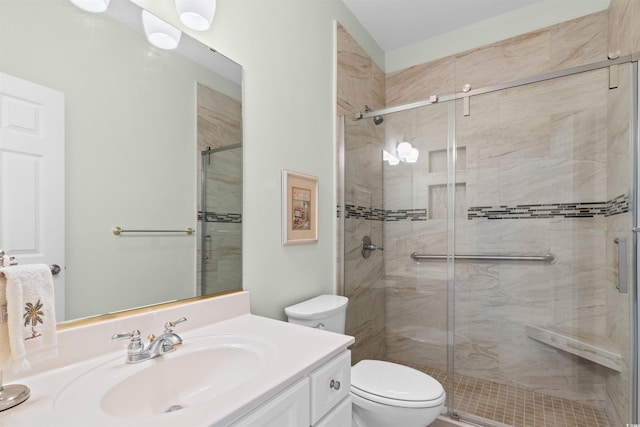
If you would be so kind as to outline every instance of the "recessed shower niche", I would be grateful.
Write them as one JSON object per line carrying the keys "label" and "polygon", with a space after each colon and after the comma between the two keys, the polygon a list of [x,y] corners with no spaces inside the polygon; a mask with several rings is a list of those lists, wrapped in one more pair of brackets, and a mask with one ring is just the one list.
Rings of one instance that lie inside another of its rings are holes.
{"label": "recessed shower niche", "polygon": [[[428,155],[428,219],[446,219],[448,208],[447,179],[447,149],[429,150]],[[466,147],[457,147],[456,152],[455,167],[456,173],[455,196],[455,218],[466,218],[467,205],[466,196]]]}

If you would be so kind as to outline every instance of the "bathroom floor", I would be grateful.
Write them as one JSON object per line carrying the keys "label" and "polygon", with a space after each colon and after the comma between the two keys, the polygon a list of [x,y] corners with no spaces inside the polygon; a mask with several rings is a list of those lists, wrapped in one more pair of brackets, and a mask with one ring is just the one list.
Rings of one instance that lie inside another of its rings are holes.
{"label": "bathroom floor", "polygon": [[[467,376],[456,375],[455,387],[456,391],[456,408],[459,413],[467,413],[510,426],[519,427],[573,427],[578,426],[601,427],[611,427],[603,411],[595,408],[565,399],[545,395],[514,386],[500,384]],[[442,383],[447,389],[446,372],[426,367],[412,365],[410,366],[430,375]]]}

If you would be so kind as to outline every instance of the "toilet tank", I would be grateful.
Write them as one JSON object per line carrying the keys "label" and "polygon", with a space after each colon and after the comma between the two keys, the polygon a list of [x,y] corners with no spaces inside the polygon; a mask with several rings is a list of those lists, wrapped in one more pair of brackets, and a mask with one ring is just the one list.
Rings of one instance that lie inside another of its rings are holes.
{"label": "toilet tank", "polygon": [[346,310],[348,302],[348,298],[343,296],[335,295],[321,295],[302,302],[285,308],[285,312],[288,317],[288,321],[292,323],[325,330],[342,334],[346,333],[345,332]]}

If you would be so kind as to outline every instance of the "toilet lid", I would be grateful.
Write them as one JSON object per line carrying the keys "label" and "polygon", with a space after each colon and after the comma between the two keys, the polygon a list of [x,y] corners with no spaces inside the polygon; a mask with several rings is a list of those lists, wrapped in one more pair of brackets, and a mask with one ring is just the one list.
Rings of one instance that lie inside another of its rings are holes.
{"label": "toilet lid", "polygon": [[288,317],[305,320],[315,320],[324,317],[329,317],[341,311],[345,311],[348,303],[348,298],[340,295],[321,295],[302,302],[285,308],[285,312]]}
{"label": "toilet lid", "polygon": [[374,360],[362,360],[351,368],[351,384],[354,392],[366,398],[378,396],[383,399],[385,403],[394,405],[393,401],[397,401],[398,406],[405,406],[400,402],[415,403],[423,402],[425,406],[429,406],[426,402],[437,403],[432,401],[444,401],[444,390],[441,384],[431,376],[414,369],[401,365],[389,362]]}

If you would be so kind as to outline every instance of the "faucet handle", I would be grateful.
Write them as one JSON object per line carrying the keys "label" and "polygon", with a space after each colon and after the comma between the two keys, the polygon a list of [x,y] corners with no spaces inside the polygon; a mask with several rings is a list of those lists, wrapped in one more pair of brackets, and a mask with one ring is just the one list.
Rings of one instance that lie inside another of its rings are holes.
{"label": "faucet handle", "polygon": [[113,340],[119,340],[126,339],[130,338],[130,342],[127,348],[130,353],[136,353],[144,349],[144,345],[142,344],[140,331],[138,329],[134,329],[134,330],[128,333],[115,334],[110,338]]}
{"label": "faucet handle", "polygon": [[170,321],[166,323],[165,322],[164,328],[165,326],[165,333],[169,333],[173,332],[173,327],[174,327],[178,324],[187,321],[187,317],[182,317],[174,321]]}
{"label": "faucet handle", "polygon": [[114,334],[111,338],[113,340],[119,340],[132,338],[132,341],[136,339],[140,340],[140,332],[137,328],[132,331],[127,333]]}

